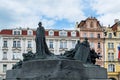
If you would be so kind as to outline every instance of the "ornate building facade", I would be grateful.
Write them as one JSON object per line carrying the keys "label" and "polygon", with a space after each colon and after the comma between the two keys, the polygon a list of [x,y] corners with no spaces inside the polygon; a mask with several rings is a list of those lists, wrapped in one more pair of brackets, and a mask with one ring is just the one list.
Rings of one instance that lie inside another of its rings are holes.
{"label": "ornate building facade", "polygon": [[77,27],[77,30],[79,30],[80,39],[82,42],[84,38],[87,37],[90,43],[90,47],[94,49],[95,49],[96,52],[102,56],[102,58],[97,60],[97,64],[102,66],[103,67],[104,66],[104,62],[103,62],[105,58],[104,55],[105,55],[104,51],[105,53],[104,46],[104,38],[103,27],[102,27],[97,19],[93,17],[89,17],[91,18],[87,18],[86,20],[82,20],[79,24],[77,23],[79,25],[75,26]]}
{"label": "ornate building facade", "polygon": [[120,21],[116,20],[115,19],[115,24],[110,27],[111,26],[107,27],[106,28],[104,34],[105,32],[105,55],[106,53],[105,58],[105,68],[107,68],[108,74],[108,78],[110,78],[112,80],[120,80],[120,60],[119,62],[120,56],[119,57],[120,53],[118,48],[120,47]]}
{"label": "ornate building facade", "polygon": [[[28,51],[32,51],[34,54],[36,50],[35,35],[36,33],[34,29],[24,29],[18,28],[20,29],[4,29],[0,31],[0,45],[1,43],[0,50],[0,77],[5,78],[6,70],[7,70],[11,69],[13,65],[17,62],[22,59],[22,55],[23,53],[27,53]],[[60,30],[46,29],[46,41],[49,48],[51,52],[55,53],[56,55],[64,53],[65,50],[70,50],[68,49],[74,48],[77,41],[78,39],[79,41],[79,32],[75,30]]]}

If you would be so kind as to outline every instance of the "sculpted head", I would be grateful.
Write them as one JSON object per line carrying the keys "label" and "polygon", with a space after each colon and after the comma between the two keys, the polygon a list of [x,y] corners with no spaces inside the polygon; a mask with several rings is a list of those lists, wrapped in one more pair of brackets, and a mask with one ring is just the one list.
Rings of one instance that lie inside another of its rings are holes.
{"label": "sculpted head", "polygon": [[42,26],[42,22],[39,22],[38,25],[40,28]]}

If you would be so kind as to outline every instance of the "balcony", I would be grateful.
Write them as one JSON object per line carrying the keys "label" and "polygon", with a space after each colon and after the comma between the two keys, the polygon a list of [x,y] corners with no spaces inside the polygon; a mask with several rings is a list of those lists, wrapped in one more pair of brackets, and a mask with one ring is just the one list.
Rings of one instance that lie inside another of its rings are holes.
{"label": "balcony", "polygon": [[32,51],[32,47],[27,47],[27,51]]}
{"label": "balcony", "polygon": [[59,48],[59,51],[64,51],[68,50],[68,48]]}
{"label": "balcony", "polygon": [[7,46],[3,46],[2,49],[3,50],[7,51],[8,49],[8,47]]}
{"label": "balcony", "polygon": [[15,50],[17,50],[21,51],[21,47],[12,47],[13,52]]}

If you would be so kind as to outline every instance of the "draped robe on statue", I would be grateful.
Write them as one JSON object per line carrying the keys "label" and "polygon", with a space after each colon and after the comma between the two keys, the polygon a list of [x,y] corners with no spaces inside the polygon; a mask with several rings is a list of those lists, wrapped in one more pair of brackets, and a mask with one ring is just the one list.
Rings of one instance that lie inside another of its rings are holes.
{"label": "draped robe on statue", "polygon": [[50,52],[46,43],[45,34],[45,30],[43,26],[42,28],[42,23],[40,21],[39,26],[36,31],[36,40],[35,38],[36,44],[36,54],[37,56],[35,57],[40,58],[44,58],[48,55],[49,55],[53,54]]}

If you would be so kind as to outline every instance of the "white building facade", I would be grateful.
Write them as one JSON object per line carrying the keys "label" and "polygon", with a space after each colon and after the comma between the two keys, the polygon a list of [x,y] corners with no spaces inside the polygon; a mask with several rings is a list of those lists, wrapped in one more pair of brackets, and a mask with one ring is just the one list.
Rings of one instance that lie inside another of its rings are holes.
{"label": "white building facade", "polygon": [[[7,70],[11,69],[14,64],[20,60],[24,59],[23,58],[22,55],[23,53],[27,53],[28,51],[32,51],[34,53],[36,52],[36,48],[35,37],[36,32],[35,31],[37,30],[31,29],[25,29],[18,28],[14,29],[4,29],[0,31],[0,46],[1,44],[0,49],[0,76],[3,80],[5,78],[6,70]],[[79,32],[75,30],[60,30],[46,29],[46,33],[45,31],[46,37],[46,41],[50,51],[57,55],[62,54],[63,54],[65,50],[70,50],[68,49],[74,48],[77,41],[78,39],[79,41]]]}

